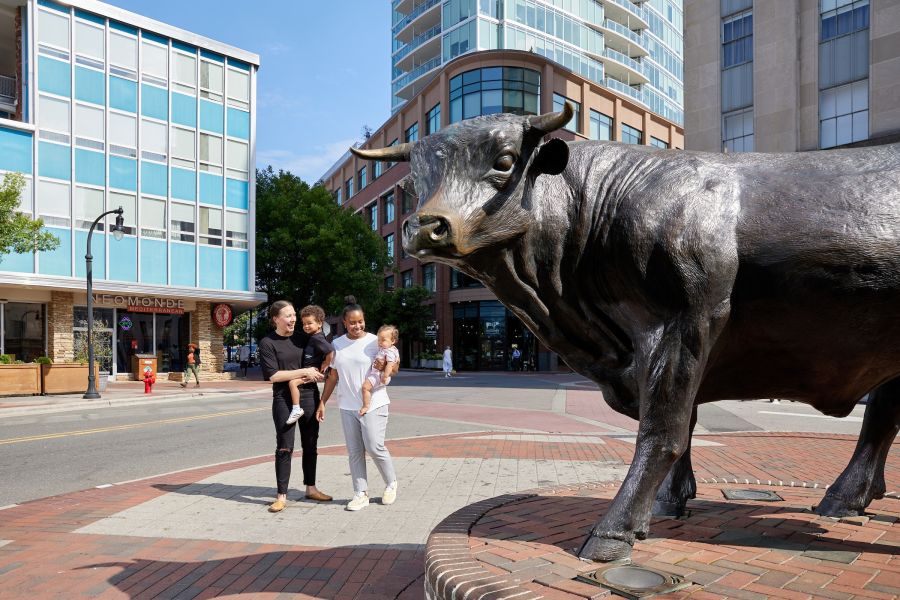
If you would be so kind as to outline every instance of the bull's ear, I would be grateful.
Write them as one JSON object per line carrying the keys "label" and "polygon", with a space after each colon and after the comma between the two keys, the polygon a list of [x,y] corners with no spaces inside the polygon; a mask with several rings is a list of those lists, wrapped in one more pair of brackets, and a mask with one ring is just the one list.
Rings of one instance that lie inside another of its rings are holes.
{"label": "bull's ear", "polygon": [[532,163],[531,169],[534,170],[535,175],[540,174],[556,175],[562,172],[565,168],[567,164],[569,156],[569,149],[567,143],[561,139],[557,138],[553,138],[538,147],[537,154]]}

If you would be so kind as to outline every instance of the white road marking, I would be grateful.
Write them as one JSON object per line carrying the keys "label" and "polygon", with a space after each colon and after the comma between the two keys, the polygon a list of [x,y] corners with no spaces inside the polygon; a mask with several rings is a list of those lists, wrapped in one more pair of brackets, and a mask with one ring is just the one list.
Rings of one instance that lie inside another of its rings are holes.
{"label": "white road marking", "polygon": [[758,414],[767,414],[787,416],[805,417],[810,418],[830,419],[834,419],[849,422],[862,422],[864,417],[849,416],[841,418],[842,417],[834,417],[826,415],[799,413],[788,412],[770,411],[758,411]]}

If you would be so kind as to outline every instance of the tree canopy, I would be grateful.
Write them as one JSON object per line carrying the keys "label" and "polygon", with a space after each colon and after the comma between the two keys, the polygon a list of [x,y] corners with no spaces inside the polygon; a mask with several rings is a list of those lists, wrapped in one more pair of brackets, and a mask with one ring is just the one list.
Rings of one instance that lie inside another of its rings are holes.
{"label": "tree canopy", "polygon": [[43,224],[41,219],[31,219],[28,215],[18,212],[21,193],[25,185],[25,179],[20,173],[6,173],[0,185],[0,257],[11,252],[18,253],[29,253],[35,251],[46,251],[53,250],[59,246],[59,239],[47,231],[42,230]]}
{"label": "tree canopy", "polygon": [[322,186],[311,187],[293,174],[280,170],[276,173],[271,167],[257,171],[256,206],[256,272],[257,288],[268,294],[270,301],[289,299],[298,311],[307,304],[319,304],[329,314],[337,314],[342,308],[345,295],[352,294],[365,306],[375,301],[379,294],[384,270],[390,263],[384,240],[370,228],[367,222],[347,208],[337,206],[330,193]]}
{"label": "tree canopy", "polygon": [[430,298],[431,294],[427,289],[421,286],[414,286],[407,288],[399,288],[381,295],[372,306],[366,310],[367,328],[374,333],[382,324],[393,324],[399,329],[400,335],[405,342],[420,341],[425,340],[425,328],[433,319],[431,307],[422,303]]}

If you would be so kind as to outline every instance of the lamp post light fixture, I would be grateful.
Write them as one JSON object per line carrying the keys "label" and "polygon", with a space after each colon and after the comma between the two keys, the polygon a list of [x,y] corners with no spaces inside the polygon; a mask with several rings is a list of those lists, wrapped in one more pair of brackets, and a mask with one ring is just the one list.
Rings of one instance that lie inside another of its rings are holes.
{"label": "lamp post light fixture", "polygon": [[116,214],[115,224],[111,230],[116,241],[120,241],[125,233],[124,226],[123,208],[121,206],[116,209],[105,212],[98,216],[91,225],[87,238],[87,249],[85,257],[86,262],[87,304],[88,324],[87,328],[88,362],[88,387],[82,399],[100,399],[100,395],[96,390],[95,386],[94,363],[94,351],[92,334],[93,324],[92,268],[91,239],[95,228],[106,215]]}

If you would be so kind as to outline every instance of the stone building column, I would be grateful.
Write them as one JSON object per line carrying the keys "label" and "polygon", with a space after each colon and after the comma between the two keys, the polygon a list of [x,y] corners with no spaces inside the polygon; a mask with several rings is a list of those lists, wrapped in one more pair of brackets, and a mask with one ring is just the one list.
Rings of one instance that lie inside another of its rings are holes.
{"label": "stone building column", "polygon": [[222,373],[224,367],[223,358],[223,329],[215,325],[212,319],[211,306],[209,302],[197,301],[195,310],[191,314],[191,342],[198,345],[200,352],[202,373]]}
{"label": "stone building column", "polygon": [[74,294],[71,292],[51,291],[51,300],[47,308],[48,331],[48,347],[49,357],[55,362],[72,362],[74,358],[74,336],[73,332],[74,322]]}

